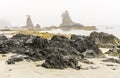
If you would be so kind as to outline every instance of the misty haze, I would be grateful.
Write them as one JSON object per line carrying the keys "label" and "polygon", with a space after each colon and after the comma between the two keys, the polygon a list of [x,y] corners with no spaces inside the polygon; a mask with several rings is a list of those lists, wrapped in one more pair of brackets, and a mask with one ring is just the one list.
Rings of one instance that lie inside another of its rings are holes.
{"label": "misty haze", "polygon": [[0,74],[1,72],[0,78],[120,78],[120,34],[120,0],[0,0]]}

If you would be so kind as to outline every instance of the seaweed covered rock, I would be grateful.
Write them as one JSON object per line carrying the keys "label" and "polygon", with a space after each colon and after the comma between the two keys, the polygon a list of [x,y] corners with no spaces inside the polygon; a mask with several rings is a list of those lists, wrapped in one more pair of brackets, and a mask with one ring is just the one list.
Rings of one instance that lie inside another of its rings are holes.
{"label": "seaweed covered rock", "polygon": [[42,64],[43,67],[48,68],[52,68],[53,70],[53,68],[57,69],[61,69],[68,68],[68,67],[76,69],[80,69],[80,66],[78,66],[78,62],[77,59],[74,58],[76,57],[68,56],[59,55],[59,53],[52,53],[51,55],[47,57],[46,61]]}
{"label": "seaweed covered rock", "polygon": [[[21,34],[18,34],[14,35],[11,39],[11,40],[15,40],[14,41],[19,43],[20,46],[22,43],[22,46],[30,46],[34,48],[45,48],[43,47],[47,46],[47,42],[48,44],[47,39],[44,39],[38,36],[26,35]],[[21,43],[21,44],[20,45],[20,43]]]}
{"label": "seaweed covered rock", "polygon": [[111,34],[106,33],[102,32],[98,33],[99,32],[93,32],[90,34],[90,38],[91,37],[94,42],[95,40],[95,42],[99,47],[108,48],[112,47],[112,46],[117,44],[119,40],[118,38]]}
{"label": "seaweed covered rock", "polygon": [[45,53],[45,51],[41,49],[47,48],[48,43],[47,39],[44,39],[37,36],[28,35],[18,34],[17,34],[15,35],[11,38],[4,42],[1,46],[1,51],[0,49],[1,52],[6,51],[7,53],[10,52],[20,54],[27,55],[31,58],[29,59],[35,60],[39,60],[44,59],[44,56],[46,55],[43,55],[48,53]]}
{"label": "seaweed covered rock", "polygon": [[0,53],[4,53],[2,54],[6,53],[6,47],[5,49],[6,45],[4,45],[4,41],[5,42],[9,39],[4,35],[0,35]]}
{"label": "seaweed covered rock", "polygon": [[73,35],[71,36],[70,45],[80,52],[81,53],[87,58],[92,58],[101,57],[105,57],[101,50],[100,50],[93,40],[89,37],[81,36]]}
{"label": "seaweed covered rock", "polygon": [[8,38],[4,35],[1,34],[0,36],[0,40],[7,40]]}
{"label": "seaweed covered rock", "polygon": [[116,56],[120,58],[120,45],[116,45],[114,46],[112,47],[114,48],[110,48],[107,52],[104,53],[112,56]]}
{"label": "seaweed covered rock", "polygon": [[[104,57],[104,54],[102,54],[101,50],[100,50],[92,39],[88,36],[89,37],[83,36],[79,36],[75,35],[71,36],[71,39],[69,39],[64,36],[60,36],[56,35],[51,38],[52,39],[44,39],[40,37],[31,35],[30,35],[17,34],[13,36],[13,37],[6,40],[0,45],[1,50],[0,50],[1,52],[4,51],[15,53],[19,55],[23,55],[27,56],[27,59],[29,59],[33,61],[37,61],[44,60],[46,61],[41,65],[44,67],[49,68],[53,68],[62,69],[70,67],[70,68],[79,69],[78,62],[79,61],[83,60],[84,56],[86,58],[93,58],[100,57]],[[16,58],[12,58],[7,61],[8,64],[15,64],[13,63],[21,61],[26,58],[18,58],[14,57]]]}
{"label": "seaweed covered rock", "polygon": [[74,48],[68,44],[64,42],[61,42],[57,41],[55,42],[51,42],[49,46],[48,51],[52,53],[56,53],[56,52],[60,55],[67,56],[65,55],[70,55],[74,57],[75,57],[80,60],[81,59],[85,57],[78,51]]}
{"label": "seaweed covered rock", "polygon": [[56,35],[52,37],[51,40],[54,41],[64,41],[65,42],[69,40],[67,37],[63,36]]}

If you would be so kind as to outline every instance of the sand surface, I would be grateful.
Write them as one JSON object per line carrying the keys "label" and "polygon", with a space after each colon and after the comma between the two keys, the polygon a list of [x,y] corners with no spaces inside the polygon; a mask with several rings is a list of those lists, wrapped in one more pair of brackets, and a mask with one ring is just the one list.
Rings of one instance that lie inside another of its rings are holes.
{"label": "sand surface", "polygon": [[[102,59],[97,58],[93,59],[88,59],[94,63],[95,64],[86,64],[80,63],[80,65],[81,65],[83,69],[79,70],[77,70],[69,68],[63,70],[57,69],[46,69],[40,66],[40,67],[35,66],[38,65],[42,64],[43,61],[35,62],[29,62],[25,61],[17,63],[13,65],[8,65],[4,62],[11,56],[11,54],[7,54],[6,57],[2,57],[2,55],[0,55],[0,78],[120,78],[120,65],[115,63],[107,63],[100,61],[107,58],[101,58]],[[114,66],[106,66],[106,64],[111,64]],[[106,49],[101,49],[104,51],[106,51]],[[108,58],[109,56],[106,57]]]}

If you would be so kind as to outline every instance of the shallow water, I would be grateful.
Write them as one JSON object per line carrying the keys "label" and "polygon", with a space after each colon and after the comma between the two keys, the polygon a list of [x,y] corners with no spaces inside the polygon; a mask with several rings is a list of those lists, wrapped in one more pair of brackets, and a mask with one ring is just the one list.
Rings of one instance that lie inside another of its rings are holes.
{"label": "shallow water", "polygon": [[45,31],[41,31],[43,32],[56,33],[69,34],[83,35],[84,35],[88,36],[91,32],[95,31],[99,32],[103,32],[115,35],[116,37],[120,38],[120,26],[110,26],[112,27],[108,26],[110,27],[102,26],[97,26],[98,30],[84,31],[86,30],[76,30],[64,31],[60,29],[51,30]]}

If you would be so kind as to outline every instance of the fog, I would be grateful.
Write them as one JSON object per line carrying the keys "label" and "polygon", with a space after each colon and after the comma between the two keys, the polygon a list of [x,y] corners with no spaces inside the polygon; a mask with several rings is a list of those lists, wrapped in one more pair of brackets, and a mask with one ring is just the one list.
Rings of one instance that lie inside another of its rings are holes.
{"label": "fog", "polygon": [[66,10],[68,10],[73,21],[86,25],[95,25],[99,26],[108,25],[120,25],[120,0],[0,0],[0,20],[5,19],[10,21],[13,27],[14,26],[21,26],[25,25],[26,17],[26,15],[31,15],[32,20],[34,25],[38,23],[39,24],[42,26],[49,26],[56,25],[58,26],[61,22],[61,14]]}

